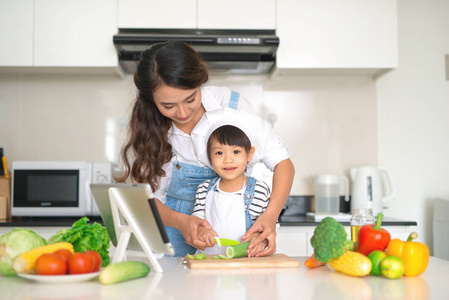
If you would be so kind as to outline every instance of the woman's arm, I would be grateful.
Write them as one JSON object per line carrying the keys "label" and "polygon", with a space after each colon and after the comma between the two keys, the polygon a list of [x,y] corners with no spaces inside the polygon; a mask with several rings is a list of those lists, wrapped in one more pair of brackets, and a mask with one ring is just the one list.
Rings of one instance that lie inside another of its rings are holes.
{"label": "woman's arm", "polygon": [[256,256],[266,256],[275,253],[276,249],[276,223],[282,209],[285,204],[290,193],[293,182],[294,174],[295,172],[293,164],[289,158],[278,163],[274,168],[272,192],[270,200],[267,208],[261,216],[255,221],[253,225],[242,238],[244,240],[248,239],[253,233],[257,232],[261,233],[256,239],[252,240],[249,246],[248,252],[250,252],[252,247],[266,239],[268,242],[268,246],[264,251],[257,254]]}
{"label": "woman's arm", "polygon": [[187,243],[188,244],[198,249],[204,250],[206,247],[206,243],[198,238],[198,230],[200,225],[207,228],[212,228],[209,223],[205,220],[197,217],[188,215],[172,210],[156,198],[156,203],[163,222],[165,226],[173,227],[181,231]]}

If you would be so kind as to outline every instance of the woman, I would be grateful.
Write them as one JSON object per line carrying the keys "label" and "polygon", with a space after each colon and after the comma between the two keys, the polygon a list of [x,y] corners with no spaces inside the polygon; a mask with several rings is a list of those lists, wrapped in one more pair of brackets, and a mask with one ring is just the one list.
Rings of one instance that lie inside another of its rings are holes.
{"label": "woman", "polygon": [[[120,182],[129,179],[134,182],[149,183],[154,191],[160,213],[175,251],[175,256],[183,256],[195,252],[196,248],[204,250],[206,243],[198,239],[198,226],[210,227],[207,221],[191,215],[198,185],[203,181],[217,176],[208,162],[205,147],[205,133],[209,124],[205,113],[229,107],[255,114],[255,109],[237,93],[225,88],[203,86],[208,80],[207,66],[194,49],[182,42],[172,41],[157,44],[142,53],[134,78],[138,93],[132,112],[129,125],[130,136],[122,151],[122,157],[125,168],[125,174],[116,180]],[[258,238],[252,241],[250,247],[267,239],[268,247],[257,256],[269,255],[275,252],[275,228],[277,219],[290,191],[294,174],[294,168],[287,148],[281,139],[267,141],[271,147],[262,160],[270,169],[274,170],[272,194],[269,206],[243,237],[243,241],[255,232],[261,232]]]}

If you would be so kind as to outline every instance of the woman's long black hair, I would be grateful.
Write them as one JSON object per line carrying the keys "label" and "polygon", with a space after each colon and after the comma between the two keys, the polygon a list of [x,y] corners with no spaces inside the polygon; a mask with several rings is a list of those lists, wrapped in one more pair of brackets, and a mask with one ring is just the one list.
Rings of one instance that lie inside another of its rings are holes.
{"label": "woman's long black hair", "polygon": [[142,53],[134,77],[134,81],[137,88],[137,95],[129,121],[129,137],[121,152],[121,156],[125,171],[123,175],[115,178],[119,183],[129,179],[133,182],[150,184],[154,192],[158,188],[159,179],[166,174],[161,167],[172,159],[172,147],[168,138],[168,132],[172,125],[172,120],[162,115],[154,102],[153,92],[163,85],[186,90],[198,88],[208,81],[208,67],[195,50],[186,43],[177,41],[170,41],[156,44]]}

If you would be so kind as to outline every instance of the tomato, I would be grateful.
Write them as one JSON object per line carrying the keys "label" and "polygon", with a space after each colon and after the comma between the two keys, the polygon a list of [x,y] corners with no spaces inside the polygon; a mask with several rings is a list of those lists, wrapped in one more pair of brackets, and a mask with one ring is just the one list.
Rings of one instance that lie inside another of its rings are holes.
{"label": "tomato", "polygon": [[94,267],[94,259],[90,255],[79,252],[75,252],[68,260],[68,268],[69,274],[80,274],[89,273],[93,271]]}
{"label": "tomato", "polygon": [[59,249],[52,253],[59,256],[67,263],[67,262],[69,258],[72,254],[72,252],[66,249]]}
{"label": "tomato", "polygon": [[35,266],[35,273],[38,275],[63,275],[67,273],[67,263],[59,256],[51,253],[41,254],[37,260]]}
{"label": "tomato", "polygon": [[100,269],[102,264],[102,260],[101,255],[96,251],[92,250],[88,250],[84,252],[84,253],[91,256],[94,260],[94,267],[93,272],[98,272]]}

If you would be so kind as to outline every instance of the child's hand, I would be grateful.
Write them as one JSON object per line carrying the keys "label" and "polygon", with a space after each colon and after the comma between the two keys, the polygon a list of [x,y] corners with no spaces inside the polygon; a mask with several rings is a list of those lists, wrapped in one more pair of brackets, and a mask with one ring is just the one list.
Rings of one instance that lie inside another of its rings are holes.
{"label": "child's hand", "polygon": [[215,245],[215,241],[214,237],[219,235],[212,229],[206,228],[207,227],[200,226],[198,232],[198,238],[206,243],[206,247],[212,247]]}
{"label": "child's hand", "polygon": [[[261,242],[255,245],[252,248],[248,254],[248,257],[253,257],[257,254],[265,250],[268,245],[268,241],[266,239]],[[256,239],[260,234],[259,232],[255,232],[257,233],[253,233],[246,241],[250,241],[250,242]]]}

